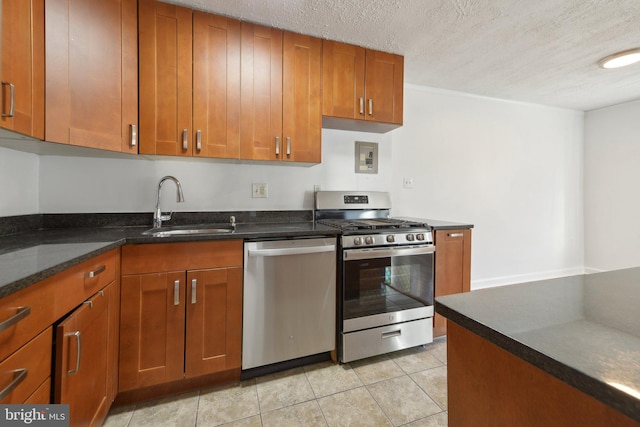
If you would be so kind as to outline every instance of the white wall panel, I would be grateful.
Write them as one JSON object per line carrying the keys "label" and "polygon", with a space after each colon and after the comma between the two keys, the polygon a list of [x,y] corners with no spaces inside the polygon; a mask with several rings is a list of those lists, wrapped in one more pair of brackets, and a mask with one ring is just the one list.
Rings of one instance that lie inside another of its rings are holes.
{"label": "white wall panel", "polygon": [[[477,288],[579,273],[583,265],[582,152],[583,128],[583,112],[512,102],[408,85],[405,89],[405,125],[394,134],[392,149],[394,172],[392,190],[395,215],[415,216],[474,224],[472,246],[472,288]],[[413,178],[414,189],[404,189],[402,183],[404,177]]]}
{"label": "white wall panel", "polygon": [[600,271],[640,266],[640,229],[637,224],[640,216],[640,100],[586,113],[585,118],[585,158],[584,162],[585,174],[585,266],[591,271]]}
{"label": "white wall panel", "polygon": [[3,148],[0,148],[0,216],[9,216],[35,214],[39,213],[38,185],[39,167],[39,157],[35,154],[25,153]]}

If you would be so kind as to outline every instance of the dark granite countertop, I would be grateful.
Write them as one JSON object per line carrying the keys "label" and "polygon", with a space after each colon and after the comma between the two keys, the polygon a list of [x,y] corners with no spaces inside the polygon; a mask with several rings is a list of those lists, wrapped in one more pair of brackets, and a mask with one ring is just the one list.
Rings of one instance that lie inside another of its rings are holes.
{"label": "dark granite countertop", "polygon": [[479,290],[467,293],[436,298],[436,312],[561,380],[640,422],[640,267],[596,274],[575,276]]}
{"label": "dark granite countertop", "polygon": [[[181,235],[165,237],[157,237],[142,234],[150,226],[122,227],[106,227],[64,228],[45,230],[38,230],[4,236],[0,236],[0,298],[4,297],[107,251],[125,244],[135,244],[169,242],[185,242],[215,240],[299,237],[321,235],[336,235],[340,232],[333,228],[309,222],[283,222],[279,223],[256,223],[238,224],[236,231],[230,233],[207,235]],[[226,226],[226,223],[214,223],[213,226]]]}
{"label": "dark granite countertop", "polygon": [[414,217],[399,217],[400,219],[413,220],[411,221],[423,222],[427,223],[433,230],[462,229],[467,229],[475,227],[473,224],[438,220]]}

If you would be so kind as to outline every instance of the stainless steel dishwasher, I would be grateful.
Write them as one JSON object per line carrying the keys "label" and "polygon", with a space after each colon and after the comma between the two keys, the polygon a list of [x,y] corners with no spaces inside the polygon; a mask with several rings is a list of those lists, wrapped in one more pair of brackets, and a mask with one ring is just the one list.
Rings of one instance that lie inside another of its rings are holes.
{"label": "stainless steel dishwasher", "polygon": [[331,237],[263,241],[249,241],[244,244],[243,342],[242,353],[242,369],[246,370],[327,352],[334,350],[336,341],[336,237]]}

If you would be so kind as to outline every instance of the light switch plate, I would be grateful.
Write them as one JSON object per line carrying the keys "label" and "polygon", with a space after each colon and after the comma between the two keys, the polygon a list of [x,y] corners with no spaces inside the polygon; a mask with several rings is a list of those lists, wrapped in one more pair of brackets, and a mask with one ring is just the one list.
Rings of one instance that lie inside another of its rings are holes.
{"label": "light switch plate", "polygon": [[252,183],[252,198],[267,198],[268,196],[268,184],[266,183]]}

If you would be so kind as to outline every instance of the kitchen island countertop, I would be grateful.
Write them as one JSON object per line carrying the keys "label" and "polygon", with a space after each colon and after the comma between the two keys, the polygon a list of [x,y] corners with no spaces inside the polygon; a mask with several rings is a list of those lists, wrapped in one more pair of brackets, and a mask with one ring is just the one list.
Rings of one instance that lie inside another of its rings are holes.
{"label": "kitchen island countertop", "polygon": [[436,312],[493,344],[635,420],[640,422],[640,268],[629,269],[586,275],[581,275],[479,290],[468,293],[436,298]]}

